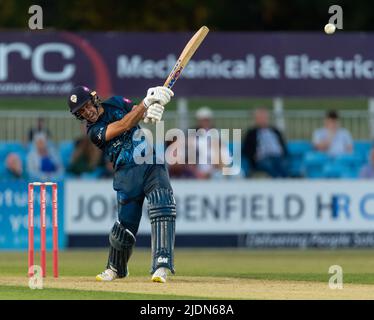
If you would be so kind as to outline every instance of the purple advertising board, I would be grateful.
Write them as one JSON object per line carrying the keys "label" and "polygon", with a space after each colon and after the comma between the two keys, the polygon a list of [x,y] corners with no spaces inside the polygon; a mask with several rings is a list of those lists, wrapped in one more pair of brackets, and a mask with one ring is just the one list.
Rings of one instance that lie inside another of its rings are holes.
{"label": "purple advertising board", "polygon": [[[374,34],[352,33],[328,35],[322,33],[223,33],[211,31],[199,48],[173,89],[178,96],[217,96],[221,97],[244,96],[374,96]],[[95,89],[103,97],[113,93],[134,97],[144,97],[147,87],[162,85],[192,33],[121,33],[117,32],[97,33],[86,32],[76,33],[46,31],[42,32],[0,32],[0,96],[65,96],[73,86],[83,84]]]}

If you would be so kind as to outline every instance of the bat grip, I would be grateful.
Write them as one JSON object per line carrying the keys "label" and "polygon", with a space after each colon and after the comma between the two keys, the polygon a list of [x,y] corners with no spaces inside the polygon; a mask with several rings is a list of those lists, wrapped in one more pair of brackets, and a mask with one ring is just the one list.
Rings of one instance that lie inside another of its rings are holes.
{"label": "bat grip", "polygon": [[169,88],[167,89],[171,89],[173,85],[170,85],[170,82],[166,81],[163,86]]}

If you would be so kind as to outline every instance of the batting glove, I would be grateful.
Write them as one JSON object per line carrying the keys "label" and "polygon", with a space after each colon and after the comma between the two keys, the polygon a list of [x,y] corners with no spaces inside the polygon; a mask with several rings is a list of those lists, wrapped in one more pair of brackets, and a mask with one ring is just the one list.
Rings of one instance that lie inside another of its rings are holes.
{"label": "batting glove", "polygon": [[162,86],[158,86],[158,87],[149,88],[147,91],[147,95],[144,99],[143,102],[146,108],[150,107],[152,104],[157,103],[162,104],[160,105],[165,106],[170,100],[174,95],[173,91],[172,90]]}
{"label": "batting glove", "polygon": [[144,119],[144,122],[147,123],[151,121],[152,123],[159,122],[161,119],[164,111],[164,107],[160,104],[158,103],[154,103],[147,108],[146,115]]}

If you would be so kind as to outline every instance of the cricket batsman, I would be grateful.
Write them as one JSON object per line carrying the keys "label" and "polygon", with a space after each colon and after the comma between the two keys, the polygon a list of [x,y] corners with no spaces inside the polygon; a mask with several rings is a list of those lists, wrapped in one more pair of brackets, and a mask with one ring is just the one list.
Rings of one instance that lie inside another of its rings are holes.
{"label": "cricket batsman", "polygon": [[[161,86],[150,88],[142,102],[137,105],[122,96],[114,96],[102,102],[96,92],[84,86],[80,86],[73,89],[68,98],[69,111],[79,120],[87,120],[87,133],[91,141],[107,155],[114,167],[113,189],[117,192],[118,210],[118,220],[114,224],[109,235],[110,244],[108,261],[105,270],[95,278],[99,281],[110,281],[128,276],[128,264],[136,241],[136,237],[142,213],[143,202],[146,196],[148,203],[148,210],[151,226],[152,248],[152,260],[151,273],[153,282],[166,282],[168,271],[174,274],[174,249],[176,206],[167,169],[164,164],[156,164],[156,160],[149,164],[137,164],[134,158],[134,151],[141,142],[134,138],[134,134],[140,128],[139,123],[142,119],[149,122],[156,122],[161,120],[164,108],[174,94],[172,90]],[[155,158],[155,153],[153,149],[151,156]]]}

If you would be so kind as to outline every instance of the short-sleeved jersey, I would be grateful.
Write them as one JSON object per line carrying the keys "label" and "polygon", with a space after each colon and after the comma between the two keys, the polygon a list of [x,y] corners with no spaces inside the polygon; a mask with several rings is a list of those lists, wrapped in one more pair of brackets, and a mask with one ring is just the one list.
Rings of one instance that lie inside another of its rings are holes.
{"label": "short-sleeved jersey", "polygon": [[104,112],[95,123],[87,123],[87,133],[91,141],[104,152],[105,155],[113,164],[114,169],[125,167],[130,167],[136,165],[133,157],[135,148],[143,142],[137,139],[134,142],[134,134],[140,127],[139,125],[135,126],[129,130],[108,141],[105,140],[107,126],[111,123],[121,119],[132,110],[134,103],[124,97],[118,96],[114,96],[102,102]]}

